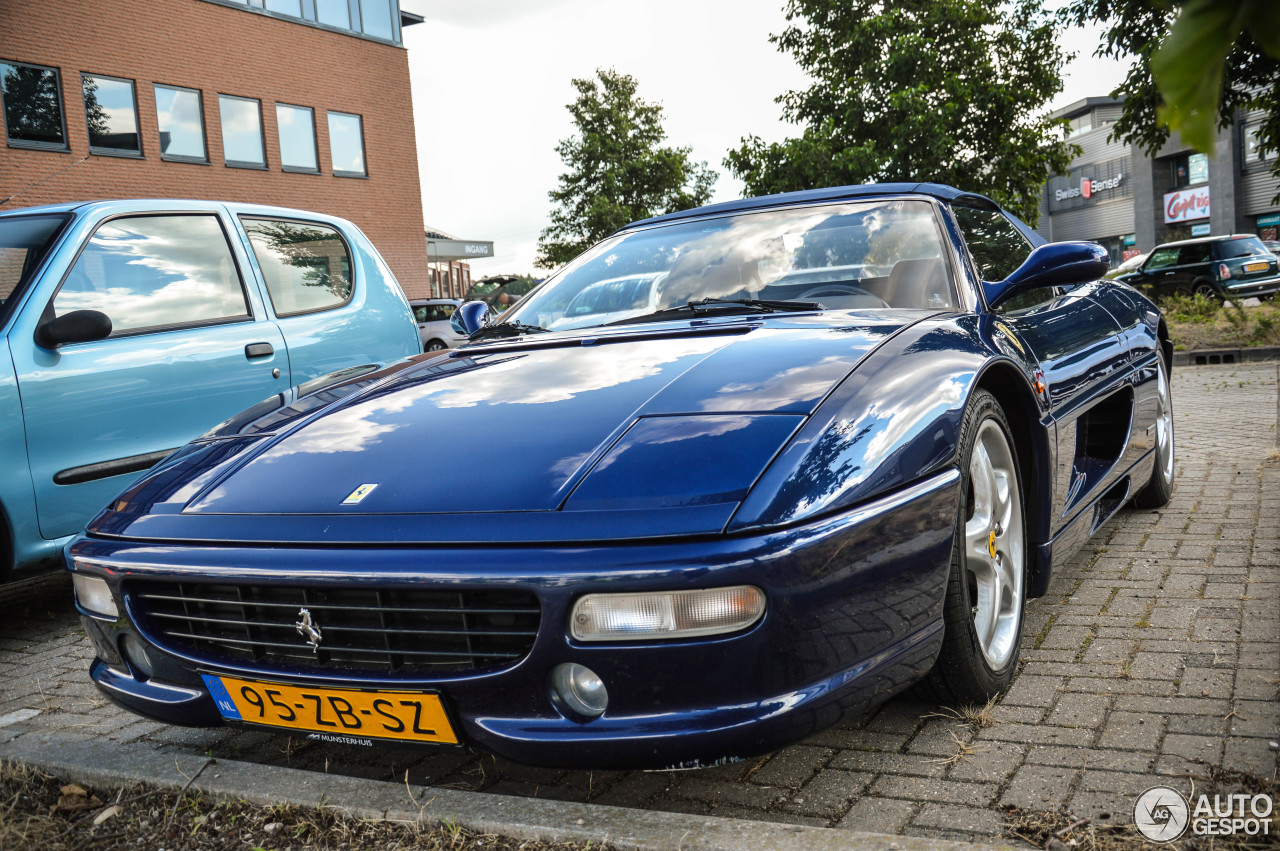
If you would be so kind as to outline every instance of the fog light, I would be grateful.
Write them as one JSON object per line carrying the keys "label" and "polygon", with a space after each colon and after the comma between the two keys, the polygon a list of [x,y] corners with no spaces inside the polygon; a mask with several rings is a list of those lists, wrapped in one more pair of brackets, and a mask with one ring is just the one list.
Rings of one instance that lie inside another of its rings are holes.
{"label": "fog light", "polygon": [[564,663],[555,667],[552,672],[552,684],[557,696],[572,711],[587,718],[594,718],[599,716],[605,711],[608,701],[607,689],[599,676],[584,666],[574,663]]}
{"label": "fog light", "polygon": [[119,614],[118,609],[110,589],[106,581],[100,578],[73,573],[73,585],[76,599],[79,605],[85,610],[106,617],[117,618]]}
{"label": "fog light", "polygon": [[126,634],[121,638],[121,651],[126,661],[135,674],[142,679],[149,679],[154,673],[153,665],[147,647],[143,642],[132,635]]}
{"label": "fog light", "polygon": [[735,586],[726,588],[658,593],[597,594],[585,595],[575,604],[571,617],[571,632],[574,638],[583,641],[620,641],[703,636],[738,631],[756,623],[764,613],[765,599],[762,590],[752,586]]}

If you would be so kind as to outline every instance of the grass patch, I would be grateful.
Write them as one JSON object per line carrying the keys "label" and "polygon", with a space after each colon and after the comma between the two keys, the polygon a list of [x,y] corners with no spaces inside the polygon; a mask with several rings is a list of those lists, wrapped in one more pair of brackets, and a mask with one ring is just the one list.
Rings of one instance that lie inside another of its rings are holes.
{"label": "grass patch", "polygon": [[214,802],[197,792],[183,793],[140,785],[100,788],[65,782],[34,767],[0,759],[0,848],[69,851],[73,849],[182,849],[186,851],[221,851],[225,849],[248,849],[336,851],[340,849],[420,849],[428,851],[594,851],[607,847],[593,843],[552,843],[476,833],[453,822],[426,825],[348,818],[331,809],[285,806],[257,807],[241,801]]}
{"label": "grass patch", "polygon": [[1193,350],[1210,348],[1238,348],[1280,345],[1280,304],[1275,300],[1248,307],[1231,302],[1225,303],[1199,295],[1174,295],[1159,300],[1175,350]]}

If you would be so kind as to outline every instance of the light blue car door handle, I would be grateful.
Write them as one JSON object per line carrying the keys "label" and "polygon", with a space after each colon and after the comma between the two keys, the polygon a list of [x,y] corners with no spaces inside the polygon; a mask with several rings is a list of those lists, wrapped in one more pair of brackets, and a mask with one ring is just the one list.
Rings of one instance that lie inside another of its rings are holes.
{"label": "light blue car door handle", "polygon": [[249,359],[253,359],[270,356],[274,354],[274,348],[270,343],[266,342],[250,343],[245,346],[245,356]]}

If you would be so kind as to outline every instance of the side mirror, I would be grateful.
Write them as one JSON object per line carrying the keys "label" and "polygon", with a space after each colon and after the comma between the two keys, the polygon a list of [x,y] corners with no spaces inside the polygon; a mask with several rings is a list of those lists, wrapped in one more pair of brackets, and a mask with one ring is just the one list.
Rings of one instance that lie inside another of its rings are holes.
{"label": "side mirror", "polygon": [[73,311],[40,324],[36,329],[35,342],[42,347],[52,349],[64,344],[90,342],[104,339],[112,333],[112,321],[106,314],[99,311],[86,309]]}
{"label": "side mirror", "polygon": [[1072,286],[1102,278],[1110,268],[1109,255],[1106,249],[1094,243],[1082,242],[1048,243],[1035,249],[1021,266],[1001,282],[982,282],[988,305],[992,308],[1016,294],[1039,288],[1057,286]]}
{"label": "side mirror", "polygon": [[468,301],[455,309],[450,318],[450,324],[455,333],[469,336],[480,328],[490,324],[493,317],[493,311],[485,301]]}

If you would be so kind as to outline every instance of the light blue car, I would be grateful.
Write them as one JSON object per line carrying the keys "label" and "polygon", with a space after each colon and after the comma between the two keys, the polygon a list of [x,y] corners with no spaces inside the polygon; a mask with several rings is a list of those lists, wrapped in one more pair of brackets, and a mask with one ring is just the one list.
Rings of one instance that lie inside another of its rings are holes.
{"label": "light blue car", "polygon": [[338,372],[384,365],[422,351],[416,324],[395,278],[368,239],[350,221],[303,211],[205,201],[132,200],[46,206],[0,213],[0,575],[59,556],[61,546],[142,471],[222,420],[292,386]]}

